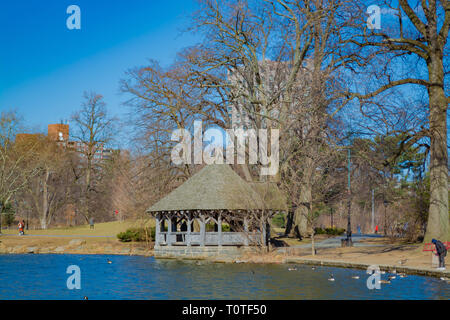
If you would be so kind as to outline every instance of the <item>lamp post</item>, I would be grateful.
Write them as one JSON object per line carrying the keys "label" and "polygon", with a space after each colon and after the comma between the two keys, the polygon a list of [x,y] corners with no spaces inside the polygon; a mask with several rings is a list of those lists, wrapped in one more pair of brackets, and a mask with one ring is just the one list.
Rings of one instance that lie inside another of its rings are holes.
{"label": "lamp post", "polygon": [[348,213],[347,220],[346,245],[348,246],[352,246],[352,240],[351,235],[352,237],[351,226],[351,180],[350,176],[351,172],[351,156],[350,147],[348,150]]}
{"label": "lamp post", "polygon": [[348,205],[347,224],[346,238],[341,240],[341,246],[344,247],[353,246],[352,241],[351,220],[351,153],[350,148],[347,149],[348,153]]}
{"label": "lamp post", "polygon": [[347,149],[348,167],[348,203],[347,226],[346,237],[345,239],[341,239],[341,245],[342,247],[349,246],[353,246],[352,240],[351,221],[351,150],[353,143],[353,136],[354,132],[348,132],[348,138],[349,143],[347,147],[344,148]]}

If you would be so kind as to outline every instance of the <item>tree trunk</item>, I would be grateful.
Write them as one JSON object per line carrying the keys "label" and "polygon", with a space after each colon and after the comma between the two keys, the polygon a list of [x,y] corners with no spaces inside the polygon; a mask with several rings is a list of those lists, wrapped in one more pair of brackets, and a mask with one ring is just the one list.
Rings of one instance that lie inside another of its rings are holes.
{"label": "tree trunk", "polygon": [[92,161],[89,155],[87,161],[86,181],[85,191],[84,198],[84,215],[87,222],[89,224],[90,215],[89,206],[90,205],[89,201],[89,197],[91,180],[91,175]]}
{"label": "tree trunk", "polygon": [[40,221],[42,230],[43,229],[47,229],[47,214],[49,210],[48,205],[48,180],[50,173],[49,169],[46,169],[45,174],[43,181],[43,199],[41,216]]}
{"label": "tree trunk", "polygon": [[311,186],[309,182],[304,182],[300,188],[299,201],[299,205],[297,209],[294,213],[293,222],[293,226],[290,232],[290,236],[297,237],[302,237],[306,235],[307,229],[307,223],[310,212],[310,207],[312,200],[312,190]]}
{"label": "tree trunk", "polygon": [[437,55],[433,56],[429,65],[430,82],[433,84],[428,88],[430,108],[430,138],[431,142],[430,159],[430,201],[429,214],[425,239],[427,243],[433,238],[443,241],[450,241],[449,232],[448,192],[448,164],[447,141],[447,101],[444,90],[443,83],[444,75],[442,58]]}
{"label": "tree trunk", "polygon": [[308,157],[304,160],[304,165],[303,176],[302,174],[299,190],[299,196],[298,207],[294,214],[293,221],[293,225],[289,236],[303,237],[306,235],[308,226],[308,219],[310,215],[312,199],[312,178],[314,163],[312,158]]}

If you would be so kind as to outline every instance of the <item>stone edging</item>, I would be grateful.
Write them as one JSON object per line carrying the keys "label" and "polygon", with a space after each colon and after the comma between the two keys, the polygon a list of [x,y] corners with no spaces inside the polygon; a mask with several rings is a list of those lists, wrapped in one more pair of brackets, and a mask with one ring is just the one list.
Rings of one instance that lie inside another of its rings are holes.
{"label": "stone edging", "polygon": [[[352,263],[340,261],[327,260],[323,260],[307,259],[295,257],[286,257],[283,262],[286,263],[295,263],[309,265],[326,266],[348,268],[361,269],[366,270],[369,266],[375,264],[356,263]],[[399,273],[401,273],[417,275],[433,277],[450,277],[450,271],[447,270],[443,271],[434,270],[400,266],[390,265],[378,265],[380,270],[389,272],[390,271],[395,270]]]}

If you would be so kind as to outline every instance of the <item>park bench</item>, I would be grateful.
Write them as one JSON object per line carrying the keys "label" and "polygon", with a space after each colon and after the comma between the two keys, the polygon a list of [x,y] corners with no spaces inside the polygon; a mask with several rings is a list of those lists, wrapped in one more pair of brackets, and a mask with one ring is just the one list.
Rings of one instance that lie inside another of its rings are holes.
{"label": "park bench", "polygon": [[[425,243],[424,246],[423,251],[426,252],[431,252],[431,265],[432,267],[436,267],[438,264],[438,258],[435,252],[436,252],[435,245],[432,243]],[[444,245],[447,249],[448,251],[450,248],[450,242],[446,241],[448,242],[443,242]]]}
{"label": "park bench", "polygon": [[[435,249],[435,245],[432,243],[426,243],[425,242],[423,251],[432,251],[432,252],[436,251]],[[443,243],[447,249],[447,250],[450,249],[450,241],[449,243],[448,241]]]}

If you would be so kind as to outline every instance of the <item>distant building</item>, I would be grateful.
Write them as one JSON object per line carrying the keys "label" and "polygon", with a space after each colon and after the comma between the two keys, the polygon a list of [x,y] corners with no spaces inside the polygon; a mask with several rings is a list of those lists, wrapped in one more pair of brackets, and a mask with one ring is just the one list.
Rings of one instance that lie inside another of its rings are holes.
{"label": "distant building", "polygon": [[[110,159],[112,155],[113,151],[113,149],[107,148],[105,148],[103,143],[98,143],[95,148],[96,149],[94,155],[93,160],[96,161],[100,161],[108,159]],[[69,144],[73,148],[80,153],[80,155],[84,158],[88,151],[88,146],[78,141],[70,141]]]}
{"label": "distant building", "polygon": [[48,127],[48,138],[54,141],[68,141],[69,139],[69,126],[70,125],[61,123],[62,124],[49,124]]}
{"label": "distant building", "polygon": [[[239,70],[228,75],[228,79],[238,90],[234,93],[238,95],[228,107],[228,112],[232,121],[232,129],[240,128],[245,130],[248,129],[255,129],[253,124],[254,120],[251,115],[255,113],[254,107],[250,102],[247,97],[249,90],[248,83],[255,83],[257,79],[245,79],[245,76]],[[254,94],[257,99],[261,99],[266,94],[270,96],[281,88],[278,87],[282,84],[282,79],[278,79],[280,74],[284,74],[280,68],[287,69],[287,64],[269,60],[259,61],[259,66],[261,78],[261,92],[254,91]],[[258,113],[277,119],[279,112],[279,108],[276,105],[269,110],[262,110]],[[264,120],[261,126],[266,127]]]}
{"label": "distant building", "polygon": [[29,143],[34,142],[39,138],[39,134],[33,134],[23,133],[19,133],[21,134],[17,134],[15,138],[15,142],[18,143],[22,144],[23,143]]}
{"label": "distant building", "polygon": [[[48,129],[47,136],[50,141],[54,141],[63,147],[76,151],[80,154],[81,157],[85,157],[88,146],[79,141],[70,141],[69,128],[69,123],[60,123],[58,124],[49,124]],[[103,143],[99,143],[96,147],[95,153],[93,157],[94,161],[100,161],[110,159],[113,153],[113,149],[106,148]],[[27,143],[35,141],[41,134],[35,134],[21,133],[16,135],[16,143]]]}
{"label": "distant building", "polygon": [[[249,90],[248,83],[256,82],[256,79],[245,79],[245,76],[239,70],[228,75],[228,79],[231,84],[235,86],[237,92],[233,92],[236,96],[227,108],[228,113],[231,119],[231,128],[234,129],[240,128],[245,130],[250,129],[255,129],[253,115],[256,111],[248,99],[247,95]],[[272,98],[274,93],[280,90],[285,83],[286,77],[289,73],[291,67],[289,63],[285,62],[280,62],[269,60],[259,61],[261,81],[261,92],[255,91],[254,94],[257,99],[261,99]],[[307,60],[304,67],[299,71],[298,82],[296,86],[300,90],[307,86],[307,79],[311,69],[311,61]],[[276,102],[269,110],[260,110],[258,113],[262,116],[266,115],[269,119],[278,119],[280,114],[280,102]],[[261,128],[267,128],[267,119],[262,118]],[[285,97],[282,93],[278,100],[283,101]],[[294,107],[295,102],[292,102],[290,108]]]}

